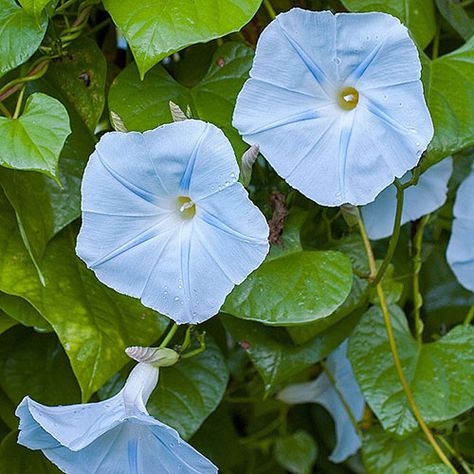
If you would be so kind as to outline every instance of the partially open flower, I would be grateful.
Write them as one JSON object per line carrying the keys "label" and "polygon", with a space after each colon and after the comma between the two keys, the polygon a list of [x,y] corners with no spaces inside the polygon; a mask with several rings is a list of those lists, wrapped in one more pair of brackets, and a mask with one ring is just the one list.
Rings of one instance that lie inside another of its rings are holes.
{"label": "partially open flower", "polygon": [[217,474],[217,469],[212,463],[179,437],[175,430],[150,416],[146,410],[145,405],[158,380],[158,369],[148,364],[140,363],[132,371],[124,387],[116,396],[102,402],[67,406],[47,407],[25,397],[15,412],[20,419],[20,428],[19,443],[33,450],[42,450],[45,455],[64,472],[71,474],[89,474],[116,473],[147,474],[154,472],[173,474]]}
{"label": "partially open flower", "polygon": [[469,175],[463,182],[458,189],[453,212],[454,216],[451,235],[447,250],[447,260],[457,279],[464,287],[474,292],[474,220],[474,167]]}
{"label": "partially open flower", "polygon": [[335,387],[326,373],[321,374],[318,378],[310,382],[290,385],[283,389],[278,395],[279,399],[289,404],[318,403],[325,407],[334,419],[336,431],[336,446],[329,458],[333,462],[338,463],[342,462],[355,453],[361,447],[361,441],[355,429],[337,390],[341,394],[350,409],[355,420],[360,421],[363,415],[365,404],[364,399],[353,373],[351,365],[346,355],[347,349],[347,339],[335,350],[328,357],[326,362],[328,371],[335,382]]}
{"label": "partially open flower", "polygon": [[238,98],[232,121],[248,144],[259,144],[261,152],[288,183],[319,204],[333,206],[349,203],[359,205],[373,201],[379,192],[416,165],[433,136],[433,126],[424,98],[420,75],[421,67],[416,47],[399,20],[385,13],[348,13],[314,12],[294,9],[277,17],[264,31],[259,39],[250,78],[245,84]]}
{"label": "partially open flower", "polygon": [[[447,185],[452,173],[452,158],[448,157],[430,168],[420,176],[417,185],[408,187],[404,192],[403,208],[401,220],[402,225],[410,221],[414,221],[427,214],[433,212],[442,206],[446,201],[448,189]],[[387,237],[392,234],[397,205],[397,191],[395,185],[390,185],[371,203],[362,208],[362,213],[369,238],[375,240]],[[409,172],[400,179],[401,183],[405,183],[411,179],[413,173]]]}
{"label": "partially open flower", "polygon": [[83,225],[78,238],[77,253],[104,283],[118,291],[141,299],[142,303],[170,317],[178,323],[201,322],[216,314],[234,285],[242,282],[248,274],[260,265],[268,251],[268,226],[262,213],[252,204],[244,187],[237,181],[239,170],[229,141],[216,126],[197,120],[184,120],[142,133],[107,133],[102,137],[89,161],[84,176],[82,190]]}

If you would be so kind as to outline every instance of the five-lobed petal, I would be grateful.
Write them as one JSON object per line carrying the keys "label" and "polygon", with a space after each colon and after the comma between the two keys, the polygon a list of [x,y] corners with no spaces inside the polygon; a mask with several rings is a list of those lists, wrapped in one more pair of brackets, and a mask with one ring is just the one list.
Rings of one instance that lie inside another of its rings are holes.
{"label": "five-lobed petal", "polygon": [[[401,219],[402,225],[410,221],[414,221],[425,215],[435,211],[446,202],[448,189],[448,182],[452,174],[453,166],[451,157],[448,157],[430,168],[421,175],[416,185],[408,187],[404,192],[403,208]],[[392,184],[376,197],[375,201],[362,208],[362,213],[369,238],[375,240],[387,237],[392,234],[397,205],[396,186]],[[411,179],[413,173],[409,172],[400,179],[401,183],[405,183]]]}
{"label": "five-lobed petal", "polygon": [[148,364],[140,363],[132,371],[124,388],[113,398],[96,403],[65,406],[47,407],[25,397],[15,412],[20,419],[19,443],[33,450],[42,450],[46,457],[67,474],[98,474],[102,473],[127,474],[146,474],[153,472],[172,474],[217,474],[217,468],[212,463],[179,437],[175,430],[150,416],[146,410],[145,405],[158,380],[158,369]]}
{"label": "five-lobed petal", "polygon": [[454,217],[452,231],[447,250],[447,260],[457,279],[467,289],[474,291],[474,247],[473,243],[474,227],[474,166],[469,176],[463,181],[458,190],[453,211]]}
{"label": "five-lobed petal", "polygon": [[239,170],[230,143],[219,129],[211,124],[196,120],[186,120],[165,125],[144,133],[107,133],[102,137],[89,161],[84,176],[82,191],[83,224],[78,238],[77,253],[104,283],[118,291],[141,299],[142,303],[168,316],[179,323],[198,323],[216,315],[234,284],[240,284],[264,259],[268,251],[268,226],[264,217],[257,207],[252,204],[244,187],[237,181]]}
{"label": "five-lobed petal", "polygon": [[311,403],[318,403],[325,407],[334,419],[336,432],[336,446],[328,459],[338,464],[357,452],[361,445],[361,441],[355,429],[337,390],[342,395],[356,421],[360,421],[363,415],[365,404],[364,398],[353,373],[351,364],[346,355],[347,351],[347,339],[327,357],[327,368],[335,382],[336,389],[326,373],[322,374],[312,382],[289,385],[279,393],[278,398],[283,401],[290,404]]}
{"label": "five-lobed petal", "polygon": [[362,205],[370,202],[396,178],[415,166],[433,136],[433,126],[424,98],[420,77],[421,67],[416,47],[399,20],[385,13],[351,13],[311,12],[295,8],[278,16],[260,36],[250,77],[238,97],[233,119],[234,125],[249,144],[258,144],[262,153],[279,174],[291,185],[319,204],[333,206],[344,204]]}

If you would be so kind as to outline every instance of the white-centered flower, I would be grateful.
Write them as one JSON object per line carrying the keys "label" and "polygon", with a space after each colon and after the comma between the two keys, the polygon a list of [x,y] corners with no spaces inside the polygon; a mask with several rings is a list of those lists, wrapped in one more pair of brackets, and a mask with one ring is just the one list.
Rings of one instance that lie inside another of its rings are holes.
{"label": "white-centered flower", "polygon": [[252,204],[244,187],[237,181],[239,172],[231,145],[222,132],[211,124],[196,120],[186,120],[165,125],[144,133],[107,133],[102,137],[88,163],[82,184],[82,212],[83,224],[78,238],[77,253],[104,283],[118,291],[141,299],[142,303],[168,316],[179,323],[199,323],[217,314],[228,293],[263,261],[268,251],[268,226],[262,213]]}
{"label": "white-centered flower", "polygon": [[218,469],[212,463],[179,437],[175,430],[150,416],[145,407],[148,399],[157,383],[159,370],[151,365],[140,362],[131,372],[123,389],[112,398],[101,402],[66,406],[47,407],[25,397],[15,412],[20,419],[19,443],[33,450],[42,450],[46,457],[67,474],[147,474],[154,472],[166,474],[216,474]]}
{"label": "white-centered flower", "polygon": [[326,363],[327,368],[335,382],[335,387],[326,373],[322,373],[318,378],[310,382],[290,385],[283,389],[278,395],[279,399],[289,404],[317,403],[325,407],[334,419],[336,432],[336,446],[328,459],[338,464],[357,452],[361,445],[361,441],[354,427],[346,409],[337,391],[342,395],[356,421],[360,421],[363,416],[365,404],[364,398],[354,376],[350,362],[346,356],[347,348],[347,339],[328,356]]}
{"label": "white-centered flower", "polygon": [[420,77],[421,67],[417,50],[406,29],[396,18],[384,13],[350,13],[312,12],[299,9],[293,9],[275,18],[260,36],[250,77],[239,95],[233,118],[234,125],[249,144],[259,144],[261,152],[276,170],[288,183],[319,204],[330,206],[345,204],[361,205],[370,202],[397,177],[401,177],[417,164],[433,135],[433,126],[425,101]]}
{"label": "white-centered flower", "polygon": [[[401,224],[415,220],[438,209],[446,202],[448,189],[448,182],[451,176],[453,167],[452,158],[448,157],[430,168],[420,176],[417,185],[408,187],[404,192],[404,197]],[[397,204],[397,189],[393,183],[378,195],[375,201],[362,208],[362,213],[369,238],[375,240],[387,237],[392,234]],[[405,183],[412,178],[412,173],[408,172],[400,179],[401,183]]]}
{"label": "white-centered flower", "polygon": [[464,287],[474,292],[474,166],[469,176],[463,182],[458,189],[453,212],[454,216],[451,235],[447,250],[447,260],[458,280]]}

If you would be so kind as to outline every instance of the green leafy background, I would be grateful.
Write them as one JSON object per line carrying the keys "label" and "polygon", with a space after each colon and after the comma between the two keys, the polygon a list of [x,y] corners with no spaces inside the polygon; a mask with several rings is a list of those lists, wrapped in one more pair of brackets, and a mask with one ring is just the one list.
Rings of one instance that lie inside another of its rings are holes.
{"label": "green leafy background", "polygon": [[[436,133],[421,161],[421,172],[450,155],[455,157],[447,204],[431,215],[424,232],[419,276],[423,330],[418,334],[413,314],[420,297],[412,292],[415,275],[414,236],[420,222],[403,225],[396,251],[382,281],[404,373],[423,418],[459,474],[474,472],[474,331],[468,314],[474,303],[474,295],[458,284],[445,259],[455,193],[474,160],[474,2],[467,0],[188,0],[165,2],[161,0],[82,2],[78,0],[0,0],[0,474],[39,474],[60,472],[40,453],[17,446],[18,421],[13,412],[25,394],[48,405],[98,401],[117,393],[133,365],[123,351],[129,345],[157,345],[169,328],[169,319],[102,285],[75,255],[75,244],[80,222],[80,192],[83,169],[99,137],[112,129],[144,131],[171,121],[170,100],[188,115],[217,124],[229,138],[239,162],[247,147],[231,124],[236,98],[249,74],[258,37],[275,13],[297,6],[308,9],[357,12],[380,11],[397,16],[408,29],[420,53],[424,91]],[[206,350],[160,371],[160,383],[148,402],[149,413],[178,430],[182,437],[215,462],[223,474],[335,473],[399,474],[450,473],[423,434],[410,409],[394,365],[379,298],[368,280],[369,266],[358,228],[347,225],[339,209],[320,207],[287,186],[259,156],[248,189],[252,200],[261,208],[272,228],[271,250],[264,263],[229,295],[219,315],[191,332],[191,350],[204,338]],[[366,401],[366,412],[360,424],[363,448],[355,455],[337,466],[328,459],[336,440],[333,420],[323,408],[310,404],[289,407],[274,396],[287,384],[315,379],[322,370],[321,362],[345,339],[349,339],[348,355]],[[379,266],[387,251],[388,239],[372,244]],[[170,343],[179,350],[186,333],[181,327]]]}

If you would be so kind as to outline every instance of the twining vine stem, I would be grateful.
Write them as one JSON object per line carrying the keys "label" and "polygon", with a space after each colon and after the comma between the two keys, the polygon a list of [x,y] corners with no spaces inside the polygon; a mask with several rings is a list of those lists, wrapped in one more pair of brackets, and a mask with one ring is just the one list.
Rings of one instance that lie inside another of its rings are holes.
{"label": "twining vine stem", "polygon": [[425,227],[429,220],[430,214],[423,216],[419,222],[413,242],[414,246],[413,267],[413,285],[414,313],[416,339],[420,345],[422,341],[423,323],[421,319],[420,309],[421,309],[423,302],[422,296],[420,292],[419,281],[419,275],[422,265],[421,253],[423,236]]}
{"label": "twining vine stem", "polygon": [[[380,282],[376,284],[376,290],[383,315],[386,328],[390,348],[397,372],[410,408],[418,423],[432,447],[444,464],[449,467],[454,474],[458,474],[458,472],[454,467],[444,452],[440,447],[420,413],[415,401],[409,385],[404,374],[399,355],[395,339],[389,311],[385,299],[384,291]],[[376,274],[377,270],[374,255],[372,249],[362,218],[359,216],[358,223],[360,232],[364,245],[368,260],[370,271],[372,281],[376,281]]]}

